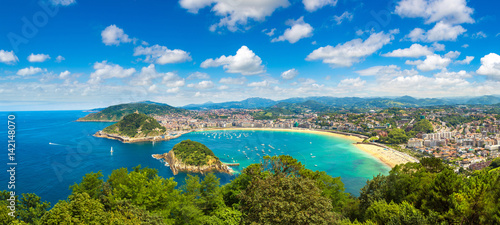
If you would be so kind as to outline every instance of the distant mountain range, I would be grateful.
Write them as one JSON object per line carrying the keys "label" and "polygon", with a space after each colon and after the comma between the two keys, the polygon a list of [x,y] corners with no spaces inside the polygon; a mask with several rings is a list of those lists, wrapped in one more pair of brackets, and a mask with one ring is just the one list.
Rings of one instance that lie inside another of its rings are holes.
{"label": "distant mountain range", "polygon": [[500,106],[500,96],[486,95],[478,97],[444,98],[415,98],[410,96],[394,97],[396,98],[386,97],[365,98],[355,97],[316,97],[292,98],[276,101],[263,98],[249,98],[242,101],[234,101],[219,103],[208,102],[203,104],[192,104],[181,107],[174,107],[167,104],[148,101],[116,105],[101,109],[93,109],[91,113],[77,121],[117,121],[130,113],[139,112],[148,115],[164,115],[172,113],[188,113],[189,110],[231,109],[263,109],[267,112],[278,115],[288,115],[310,111],[321,112],[340,110],[344,109],[356,111],[365,111],[368,109],[398,107],[420,107],[435,106],[458,105],[491,105]]}
{"label": "distant mountain range", "polygon": [[328,96],[318,97],[290,98],[288,99],[276,101],[264,98],[251,98],[241,101],[234,101],[218,103],[209,102],[202,104],[192,104],[181,107],[185,109],[192,110],[221,109],[246,109],[276,107],[284,107],[291,106],[288,104],[298,104],[307,108],[378,108],[401,107],[418,107],[431,106],[454,105],[462,104],[473,105],[488,105],[500,103],[500,96],[487,95],[479,97],[442,98],[415,98],[410,96],[394,97],[396,98],[384,97],[365,98],[355,97],[326,97]]}

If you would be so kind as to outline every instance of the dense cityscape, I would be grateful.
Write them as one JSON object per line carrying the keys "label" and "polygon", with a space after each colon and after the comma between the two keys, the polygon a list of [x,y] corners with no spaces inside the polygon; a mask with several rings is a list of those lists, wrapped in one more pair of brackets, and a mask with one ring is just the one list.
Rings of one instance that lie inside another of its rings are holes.
{"label": "dense cityscape", "polygon": [[224,109],[193,111],[187,114],[177,113],[155,117],[172,135],[176,135],[179,131],[184,132],[197,130],[235,128],[276,128],[297,129],[328,130],[362,135],[366,137],[365,142],[377,142],[385,144],[392,148],[409,154],[417,158],[430,157],[440,158],[458,170],[463,169],[477,170],[488,166],[491,160],[500,156],[500,115],[495,113],[494,108],[477,107],[465,106],[422,108],[395,108],[372,110],[362,113],[351,113],[347,111],[334,113],[316,112],[305,109],[303,113],[291,114],[273,114],[274,109]]}

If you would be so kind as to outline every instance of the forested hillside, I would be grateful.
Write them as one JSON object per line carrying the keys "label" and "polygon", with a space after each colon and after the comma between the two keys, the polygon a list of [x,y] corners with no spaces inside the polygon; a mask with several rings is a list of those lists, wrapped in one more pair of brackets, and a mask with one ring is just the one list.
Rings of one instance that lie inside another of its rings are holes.
{"label": "forested hillside", "polygon": [[202,180],[197,176],[188,175],[183,186],[178,187],[173,178],[167,179],[160,177],[155,169],[137,167],[130,171],[125,168],[115,170],[106,180],[100,172],[87,174],[80,183],[71,186],[72,193],[67,200],[58,202],[49,210],[49,204],[32,194],[24,194],[17,200],[16,217],[7,216],[9,192],[3,191],[0,195],[0,224],[7,224],[12,222],[38,224],[413,224],[500,224],[500,162],[496,161],[488,168],[469,174],[457,174],[439,160],[434,158],[425,158],[419,163],[410,163],[394,167],[387,176],[379,175],[368,181],[358,197],[354,197],[344,192],[344,186],[340,178],[331,177],[324,172],[308,170],[298,161],[288,156],[278,157],[266,157],[261,164],[254,164],[248,167],[230,183],[220,186],[219,179],[213,174],[207,174]]}

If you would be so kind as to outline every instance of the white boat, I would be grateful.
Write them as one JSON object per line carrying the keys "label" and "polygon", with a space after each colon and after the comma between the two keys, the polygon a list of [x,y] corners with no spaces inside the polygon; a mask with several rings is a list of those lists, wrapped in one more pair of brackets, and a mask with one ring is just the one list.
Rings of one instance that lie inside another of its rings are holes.
{"label": "white boat", "polygon": [[311,156],[311,158],[315,158],[317,156]]}
{"label": "white boat", "polygon": [[111,147],[110,153],[113,153],[113,147]]}

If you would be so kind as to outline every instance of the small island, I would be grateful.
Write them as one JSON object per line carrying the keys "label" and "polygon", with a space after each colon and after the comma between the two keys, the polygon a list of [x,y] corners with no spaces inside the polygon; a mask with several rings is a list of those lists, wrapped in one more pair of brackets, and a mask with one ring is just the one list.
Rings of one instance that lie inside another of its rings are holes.
{"label": "small island", "polygon": [[119,140],[125,143],[138,142],[153,141],[157,141],[168,140],[180,136],[180,134],[177,136],[171,136],[166,133],[166,128],[162,126],[153,118],[144,114],[136,112],[125,116],[118,122],[105,128],[101,131],[99,131],[93,136],[112,139]]}
{"label": "small island", "polygon": [[174,175],[176,175],[181,171],[191,172],[198,173],[204,173],[214,171],[225,173],[232,174],[233,170],[228,166],[223,164],[215,154],[207,147],[201,143],[189,140],[184,140],[173,147],[168,153],[160,154],[156,154],[152,155],[152,157],[159,160],[163,160],[166,162],[165,165],[170,167]]}

